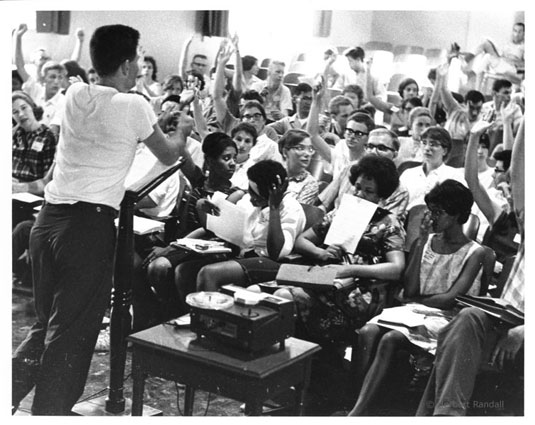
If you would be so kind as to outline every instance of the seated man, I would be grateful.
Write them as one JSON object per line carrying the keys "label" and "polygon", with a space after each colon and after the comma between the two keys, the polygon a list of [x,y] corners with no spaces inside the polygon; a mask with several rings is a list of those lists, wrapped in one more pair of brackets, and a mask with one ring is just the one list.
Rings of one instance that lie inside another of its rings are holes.
{"label": "seated man", "polygon": [[272,123],[268,124],[268,128],[272,128],[281,136],[291,129],[305,129],[307,120],[309,114],[312,100],[312,87],[306,83],[299,83],[295,89],[294,99],[296,107],[296,113],[291,116],[286,116]]}
{"label": "seated man", "polygon": [[340,138],[343,139],[345,135],[345,130],[348,117],[355,109],[350,98],[342,95],[338,95],[331,99],[328,105],[328,109],[331,119],[329,125],[325,128],[326,132],[334,134]]}
{"label": "seated man", "polygon": [[[369,135],[367,144],[365,145],[366,153],[386,157],[392,160],[396,158],[400,146],[398,138],[394,133],[387,129],[382,128],[378,128],[371,131]],[[354,188],[349,179],[351,168],[358,160],[349,163],[339,177],[331,182],[319,195],[320,201],[327,211],[338,208],[343,194],[346,193],[354,194]],[[379,202],[379,206],[387,210],[396,215],[399,221],[403,223],[405,219],[407,206],[409,197],[406,190],[400,184],[392,194],[385,199]]]}
{"label": "seated man", "polygon": [[258,82],[252,85],[252,89],[260,93],[265,98],[264,105],[268,118],[274,121],[281,119],[283,116],[287,116],[291,114],[293,110],[291,99],[291,93],[288,87],[283,84],[284,73],[285,67],[285,63],[281,61],[271,61],[268,70],[268,75],[266,81]]}
{"label": "seated man", "polygon": [[478,79],[480,82],[485,71],[500,75],[517,84],[519,84],[521,80],[519,73],[524,71],[525,67],[525,62],[524,58],[525,50],[524,39],[525,27],[524,23],[519,22],[514,24],[512,32],[511,41],[506,44],[500,54],[492,41],[488,38],[477,48],[476,53],[479,63],[477,68],[478,72]]}

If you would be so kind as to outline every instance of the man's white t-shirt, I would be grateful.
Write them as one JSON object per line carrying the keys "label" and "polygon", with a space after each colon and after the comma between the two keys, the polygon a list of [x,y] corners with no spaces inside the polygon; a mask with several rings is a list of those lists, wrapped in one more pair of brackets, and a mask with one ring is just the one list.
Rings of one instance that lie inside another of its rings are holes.
{"label": "man's white t-shirt", "polygon": [[114,88],[96,85],[89,85],[80,82],[72,85],[67,92],[64,112],[56,155],[56,164],[52,181],[45,187],[45,198],[47,202],[71,204],[80,201],[107,205],[119,209],[125,190],[125,180],[135,155],[137,143],[146,139],[153,133],[153,125],[158,121],[149,103],[140,96],[119,92]]}

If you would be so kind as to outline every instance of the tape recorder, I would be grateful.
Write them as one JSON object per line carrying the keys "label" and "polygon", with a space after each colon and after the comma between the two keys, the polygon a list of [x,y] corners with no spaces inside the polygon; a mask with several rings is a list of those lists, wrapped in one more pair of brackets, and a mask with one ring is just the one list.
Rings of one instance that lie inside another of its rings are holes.
{"label": "tape recorder", "polygon": [[190,329],[198,335],[217,340],[222,343],[227,344],[252,352],[261,351],[279,342],[281,351],[287,338],[293,335],[295,322],[295,309],[293,301],[266,293],[256,293],[234,285],[227,285],[222,287],[220,292],[198,292],[187,295],[186,301],[190,307]]}

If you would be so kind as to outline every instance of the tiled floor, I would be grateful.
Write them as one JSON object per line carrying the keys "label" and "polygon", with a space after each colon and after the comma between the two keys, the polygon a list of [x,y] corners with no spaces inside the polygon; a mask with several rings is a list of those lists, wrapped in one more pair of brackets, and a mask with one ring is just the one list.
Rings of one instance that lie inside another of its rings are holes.
{"label": "tiled floor", "polygon": [[[351,376],[348,372],[346,362],[335,364],[325,357],[313,362],[312,378],[305,408],[306,416],[328,416],[337,411],[350,408],[355,398],[352,389]],[[382,391],[381,396],[373,408],[373,416],[413,416],[421,394],[418,390],[408,391],[408,383],[411,377],[408,369],[401,367],[394,369],[391,379]],[[145,384],[144,405],[161,411],[164,416],[179,416],[184,402],[184,388],[174,383],[158,378],[149,377]],[[80,401],[92,401],[98,404],[98,396],[106,398],[109,379],[109,352],[95,352],[93,358],[85,391]],[[241,403],[218,395],[198,391],[195,396],[194,415],[221,416],[242,416]],[[30,296],[13,293],[12,314],[13,351],[23,339],[34,320],[33,309]],[[508,401],[507,408],[498,412],[494,411],[479,410],[471,413],[477,415],[508,415],[523,412],[523,407],[519,406],[520,402],[516,399],[516,404]],[[132,353],[128,353],[125,371],[124,395],[128,400],[131,396],[132,382],[130,375]],[[33,395],[31,392],[23,401],[16,415],[29,415]],[[291,410],[268,411],[266,415],[290,415]],[[289,404],[290,393],[276,401],[283,404]],[[92,415],[103,415],[102,411],[96,407],[88,409]],[[491,400],[495,392],[485,396]],[[486,390],[492,390],[491,386],[486,385]]]}

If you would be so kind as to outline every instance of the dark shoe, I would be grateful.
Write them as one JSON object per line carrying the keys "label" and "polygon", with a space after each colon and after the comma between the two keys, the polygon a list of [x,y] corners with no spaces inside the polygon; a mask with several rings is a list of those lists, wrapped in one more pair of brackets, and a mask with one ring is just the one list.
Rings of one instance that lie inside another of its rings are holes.
{"label": "dark shoe", "polygon": [[12,358],[12,414],[16,411],[20,403],[32,389],[35,385],[37,374],[39,370],[39,362],[35,360],[27,358]]}

